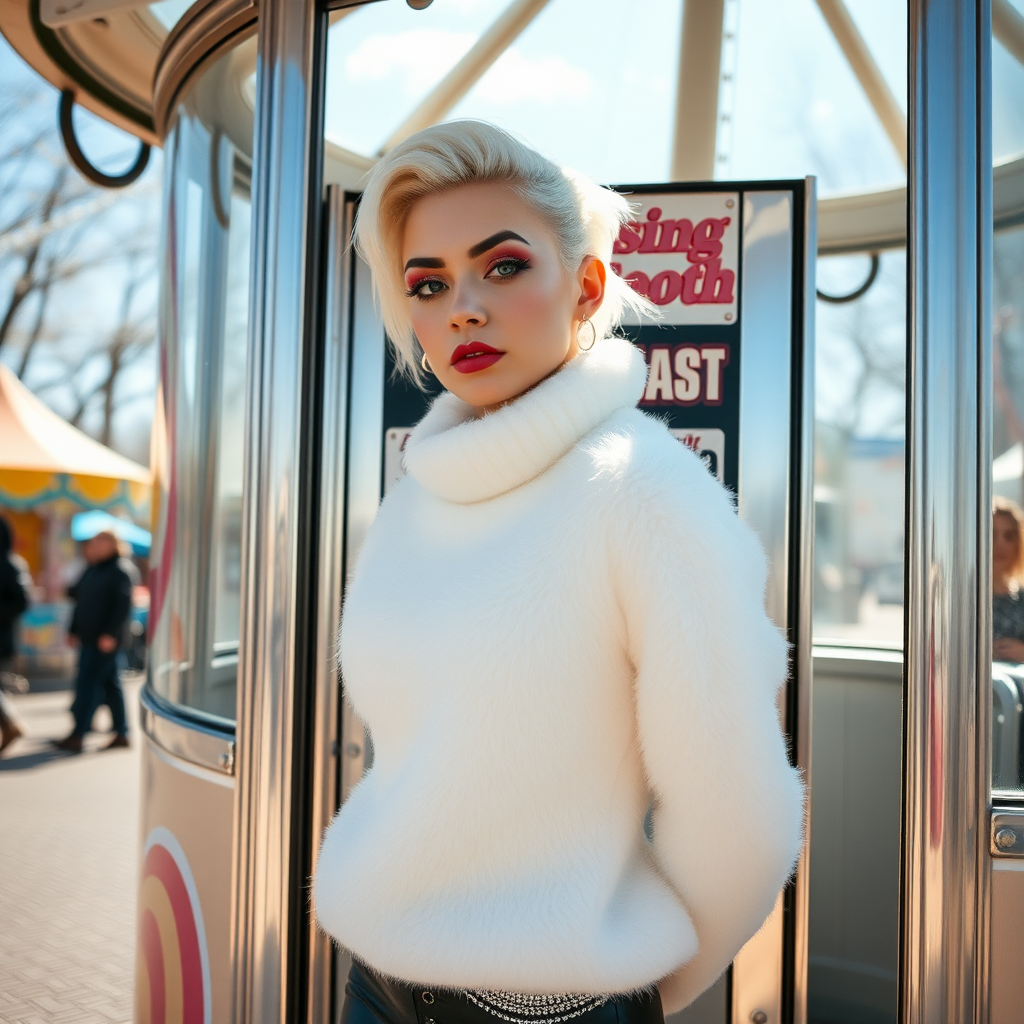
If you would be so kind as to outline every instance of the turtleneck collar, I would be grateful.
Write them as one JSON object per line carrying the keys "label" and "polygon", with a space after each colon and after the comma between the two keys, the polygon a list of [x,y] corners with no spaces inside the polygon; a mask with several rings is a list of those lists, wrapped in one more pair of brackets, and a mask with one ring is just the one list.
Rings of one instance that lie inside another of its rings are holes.
{"label": "turtleneck collar", "polygon": [[640,399],[646,382],[647,366],[640,351],[626,340],[608,337],[564,365],[558,372],[495,412],[476,419],[473,408],[447,391],[441,394],[412,433],[405,448],[405,469],[427,490],[444,499],[462,504],[490,499],[532,480],[566,454],[579,440],[621,408],[632,408]]}

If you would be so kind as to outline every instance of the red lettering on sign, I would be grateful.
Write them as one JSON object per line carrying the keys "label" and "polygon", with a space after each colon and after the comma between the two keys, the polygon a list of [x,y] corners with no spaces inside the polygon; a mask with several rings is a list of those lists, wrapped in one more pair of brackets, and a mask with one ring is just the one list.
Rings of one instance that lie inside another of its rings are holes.
{"label": "red lettering on sign", "polygon": [[[692,221],[685,218],[677,220],[668,219],[663,221],[657,219],[661,214],[660,208],[654,208],[647,214],[648,222],[641,227],[642,240],[637,247],[641,253],[689,252],[691,246],[694,230]],[[620,231],[620,240],[627,244]],[[623,249],[621,251],[635,251]]]}
{"label": "red lettering on sign", "polygon": [[651,279],[648,289],[648,296],[654,304],[661,306],[666,305],[679,297],[682,285],[682,278],[678,272],[671,270],[666,270],[658,273]]}
{"label": "red lettering on sign", "polygon": [[721,240],[727,227],[732,220],[728,217],[723,218],[707,218],[699,222],[692,232],[692,243],[687,255],[688,260],[693,263],[698,263],[717,258],[721,255],[723,248]]}
{"label": "red lettering on sign", "polygon": [[688,218],[662,220],[662,208],[651,207],[642,223],[633,222],[623,225],[613,248],[616,254],[685,253],[689,267],[682,273],[675,269],[667,269],[653,274],[632,270],[624,274],[622,262],[612,263],[612,269],[631,285],[635,291],[648,297],[655,305],[664,306],[678,299],[685,305],[703,304],[730,305],[735,302],[735,271],[722,268],[723,237],[731,221],[730,217],[702,219],[695,227]]}
{"label": "red lettering on sign", "polygon": [[660,235],[656,247],[656,252],[686,252],[690,249],[693,235],[693,223],[686,218],[678,220],[667,220],[662,222]]}
{"label": "red lettering on sign", "polygon": [[735,278],[734,272],[730,270],[722,270],[720,259],[714,259],[702,264],[705,271],[698,302],[716,304],[732,304]]}
{"label": "red lettering on sign", "polygon": [[671,347],[667,345],[644,346],[649,366],[648,382],[640,405],[721,405],[724,399],[725,369],[729,362],[730,349],[727,344],[696,345],[688,344]]}
{"label": "red lettering on sign", "polygon": [[692,265],[682,276],[681,300],[686,306],[696,303],[707,304],[731,304],[734,300],[734,291],[735,275],[733,271],[721,269],[721,260],[717,259]]}
{"label": "red lettering on sign", "polygon": [[698,301],[699,293],[697,285],[702,277],[704,270],[703,264],[695,264],[687,269],[682,276],[681,300],[684,305],[692,305]]}
{"label": "red lettering on sign", "polygon": [[616,254],[627,254],[635,252],[640,245],[641,237],[639,233],[640,225],[636,222],[630,222],[622,225],[619,235],[613,246],[613,252]]}
{"label": "red lettering on sign", "polygon": [[659,231],[659,223],[662,211],[659,207],[653,207],[646,213],[646,223],[641,224],[641,241],[638,251],[642,253],[654,253]]}

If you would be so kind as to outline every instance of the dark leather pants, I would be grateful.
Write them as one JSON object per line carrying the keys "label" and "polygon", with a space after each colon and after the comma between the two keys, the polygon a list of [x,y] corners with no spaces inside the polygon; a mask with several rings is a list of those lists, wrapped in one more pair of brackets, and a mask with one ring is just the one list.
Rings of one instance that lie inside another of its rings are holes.
{"label": "dark leather pants", "polygon": [[[452,991],[394,982],[381,977],[363,965],[353,962],[345,990],[346,996],[340,1024],[507,1024],[507,1022],[479,1007],[460,994]],[[660,997],[656,989],[652,992],[613,997],[603,1004],[571,1019],[565,1024],[663,1024],[664,1019]]]}

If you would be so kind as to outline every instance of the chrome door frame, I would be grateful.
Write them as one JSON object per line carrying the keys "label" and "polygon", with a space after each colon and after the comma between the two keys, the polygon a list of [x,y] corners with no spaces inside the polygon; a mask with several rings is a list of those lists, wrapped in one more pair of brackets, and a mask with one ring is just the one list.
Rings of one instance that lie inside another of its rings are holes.
{"label": "chrome door frame", "polygon": [[317,489],[320,403],[316,384],[320,370],[317,296],[322,190],[324,79],[327,15],[319,0],[263,0],[259,9],[252,203],[253,220],[242,539],[241,613],[236,767],[234,887],[232,912],[233,1018],[236,1024],[282,1024],[306,1019],[309,1000],[308,882],[312,858],[308,823],[311,799],[309,745],[312,741],[317,541]]}
{"label": "chrome door frame", "polygon": [[[816,181],[810,177],[799,183],[769,182],[744,184],[741,283],[740,432],[738,513],[759,535],[771,566],[765,597],[768,614],[794,643],[790,681],[779,709],[788,735],[794,739],[791,757],[809,788],[811,777],[811,726],[813,522],[813,454],[815,265],[817,254]],[[770,1023],[805,1024],[807,1011],[807,939],[809,896],[809,800],[805,838],[793,884],[780,896],[773,913],[733,962],[728,1020],[736,1024],[762,1019]]]}
{"label": "chrome door frame", "polygon": [[[310,748],[312,800],[309,840],[311,853],[311,876],[315,872],[320,839],[339,803],[339,758],[345,745],[341,737],[341,681],[337,665],[336,636],[340,619],[345,569],[345,501],[349,398],[352,250],[349,244],[354,212],[340,187],[331,185],[326,189],[324,254],[321,395],[322,408],[319,471],[319,503],[317,597],[313,674],[314,684],[312,734]],[[324,1024],[333,1018],[335,986],[335,952],[332,942],[309,915],[308,936],[310,950],[308,1024]]]}
{"label": "chrome door frame", "polygon": [[904,786],[900,984],[900,1019],[908,1024],[988,1021],[989,865],[991,650],[990,604],[991,584],[991,268],[992,262],[991,0],[908,0],[909,128],[907,289],[907,496],[904,721]]}

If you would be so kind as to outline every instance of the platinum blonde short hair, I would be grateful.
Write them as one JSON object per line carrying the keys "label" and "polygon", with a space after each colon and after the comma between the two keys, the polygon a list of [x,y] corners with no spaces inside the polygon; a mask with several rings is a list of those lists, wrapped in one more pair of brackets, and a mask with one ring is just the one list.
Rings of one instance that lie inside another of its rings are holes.
{"label": "platinum blonde short hair", "polygon": [[642,315],[655,315],[653,307],[610,268],[612,250],[622,224],[632,219],[631,207],[621,195],[552,162],[504,130],[484,121],[462,120],[432,126],[399,143],[371,170],[358,211],[354,236],[356,249],[371,269],[377,302],[401,372],[418,382],[421,378],[417,344],[409,315],[401,258],[403,232],[412,205],[423,197],[468,184],[482,182],[505,183],[548,222],[556,236],[561,259],[568,273],[574,277],[585,257],[592,256],[602,261],[608,271],[604,300],[592,319],[598,340],[614,332],[628,308]]}

